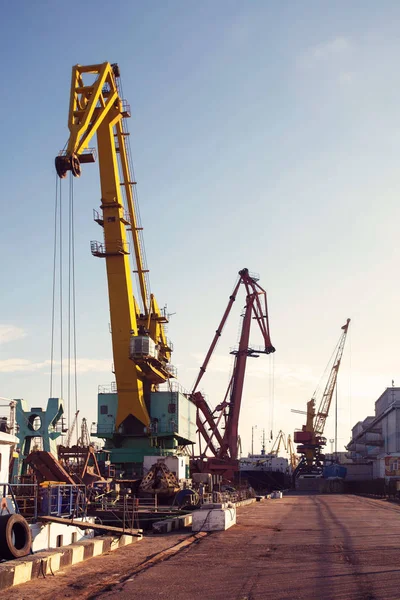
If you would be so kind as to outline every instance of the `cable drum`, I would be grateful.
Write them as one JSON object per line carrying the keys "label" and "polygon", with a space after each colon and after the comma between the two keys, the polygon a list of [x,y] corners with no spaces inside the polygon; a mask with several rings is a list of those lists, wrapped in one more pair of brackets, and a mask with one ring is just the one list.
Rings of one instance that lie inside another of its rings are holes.
{"label": "cable drum", "polygon": [[23,557],[29,554],[31,550],[32,540],[31,531],[27,522],[21,515],[18,514],[0,515],[0,559],[10,559]]}

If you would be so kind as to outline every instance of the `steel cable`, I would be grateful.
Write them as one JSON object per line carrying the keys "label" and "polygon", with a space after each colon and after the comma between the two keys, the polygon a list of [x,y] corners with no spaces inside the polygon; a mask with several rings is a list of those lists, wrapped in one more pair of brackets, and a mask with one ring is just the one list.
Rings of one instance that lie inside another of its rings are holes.
{"label": "steel cable", "polygon": [[76,297],[75,274],[75,243],[74,220],[74,197],[73,178],[71,177],[72,181],[71,186],[71,220],[72,224],[71,233],[71,246],[72,268],[72,309],[73,327],[74,373],[75,408],[76,412],[78,409],[78,391],[77,368],[77,349],[76,326]]}
{"label": "steel cable", "polygon": [[[74,219],[74,196],[73,177],[71,173],[69,180],[69,230],[68,253],[68,426],[71,427],[71,406],[72,402],[71,385],[71,380],[73,376],[75,408],[75,413],[77,412],[78,400],[77,369],[77,353],[76,330],[76,298],[75,275],[75,242]],[[71,371],[72,357],[73,361],[72,372]],[[70,356],[73,349],[73,357]]]}
{"label": "steel cable", "polygon": [[58,198],[59,178],[57,174],[56,175],[55,201],[54,220],[54,237],[53,260],[53,272],[52,295],[52,307],[51,330],[50,374],[50,392],[49,397],[53,397],[53,374],[54,352],[54,339],[55,317],[55,301],[56,279],[56,270],[57,248],[57,231],[58,209]]}
{"label": "steel cable", "polygon": [[63,258],[62,245],[62,186],[60,181],[59,192],[59,267],[60,271],[59,275],[60,303],[60,397],[63,398],[63,283],[62,262]]}
{"label": "steel cable", "polygon": [[71,218],[71,193],[72,177],[70,174],[69,179],[69,203],[68,210],[69,208],[68,217],[68,332],[67,336],[68,354],[67,379],[67,399],[68,407],[67,411],[68,417],[68,428],[71,428],[71,225],[72,227]]}

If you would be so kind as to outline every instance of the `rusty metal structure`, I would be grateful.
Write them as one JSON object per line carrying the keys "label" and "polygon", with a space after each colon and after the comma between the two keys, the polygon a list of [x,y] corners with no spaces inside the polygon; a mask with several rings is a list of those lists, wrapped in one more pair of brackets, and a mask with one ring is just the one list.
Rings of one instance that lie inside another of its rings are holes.
{"label": "rusty metal structure", "polygon": [[76,445],[71,447],[66,447],[60,446],[58,449],[58,455],[60,463],[63,467],[71,476],[75,483],[83,483],[89,487],[95,483],[105,483],[105,480],[102,475],[99,468],[94,447],[90,445],[84,447]]}

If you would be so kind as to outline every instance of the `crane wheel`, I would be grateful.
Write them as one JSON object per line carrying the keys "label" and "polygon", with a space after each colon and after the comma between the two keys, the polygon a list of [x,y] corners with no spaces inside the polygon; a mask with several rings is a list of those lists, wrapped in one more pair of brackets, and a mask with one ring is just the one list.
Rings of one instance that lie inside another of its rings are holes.
{"label": "crane wheel", "polygon": [[70,158],[71,170],[74,177],[80,177],[81,173],[81,168],[79,159],[77,155],[73,154]]}
{"label": "crane wheel", "polygon": [[67,172],[71,171],[74,177],[79,177],[81,174],[81,167],[79,159],[77,155],[73,154],[72,156],[60,155],[55,158],[55,166],[57,174],[60,178],[64,178],[67,176]]}
{"label": "crane wheel", "polygon": [[30,553],[32,542],[32,538],[31,531],[27,522],[20,514],[9,514],[7,515],[0,515],[0,558],[5,559],[10,559],[24,557]]}

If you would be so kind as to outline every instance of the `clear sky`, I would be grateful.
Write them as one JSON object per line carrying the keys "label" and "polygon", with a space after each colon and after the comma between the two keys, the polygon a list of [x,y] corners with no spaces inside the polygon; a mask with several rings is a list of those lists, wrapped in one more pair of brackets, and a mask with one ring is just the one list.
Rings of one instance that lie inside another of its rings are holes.
{"label": "clear sky", "polygon": [[[174,359],[182,385],[190,389],[241,267],[260,273],[260,282],[268,291],[272,341],[277,349],[274,359],[274,401],[272,407],[271,358],[261,357],[249,364],[240,425],[244,453],[250,448],[251,426],[289,433],[302,424],[303,416],[290,413],[291,408],[302,410],[318,382],[347,317],[353,318],[339,383],[339,447],[349,440],[350,425],[372,413],[375,400],[393,380],[400,385],[398,342],[400,336],[398,267],[399,263],[399,98],[400,76],[398,72],[400,4],[396,1],[274,2],[266,0],[238,1],[87,1],[74,8],[58,1],[4,3],[0,31],[1,70],[2,194],[0,329],[0,396],[25,398],[32,405],[45,405],[49,394],[50,331],[54,197],[55,189],[54,157],[65,144],[71,66],[76,63],[119,62],[125,94],[132,107],[130,130],[152,288],[160,303],[174,313],[168,332],[175,345]],[[89,241],[102,238],[91,212],[101,204],[97,166],[87,165],[80,180],[75,182],[79,383],[79,409],[91,422],[96,419],[97,385],[111,381],[111,347],[104,261],[91,257]],[[202,385],[213,405],[221,401],[230,371],[229,348],[237,342],[240,302]],[[326,437],[332,437],[333,422],[330,418]]]}

